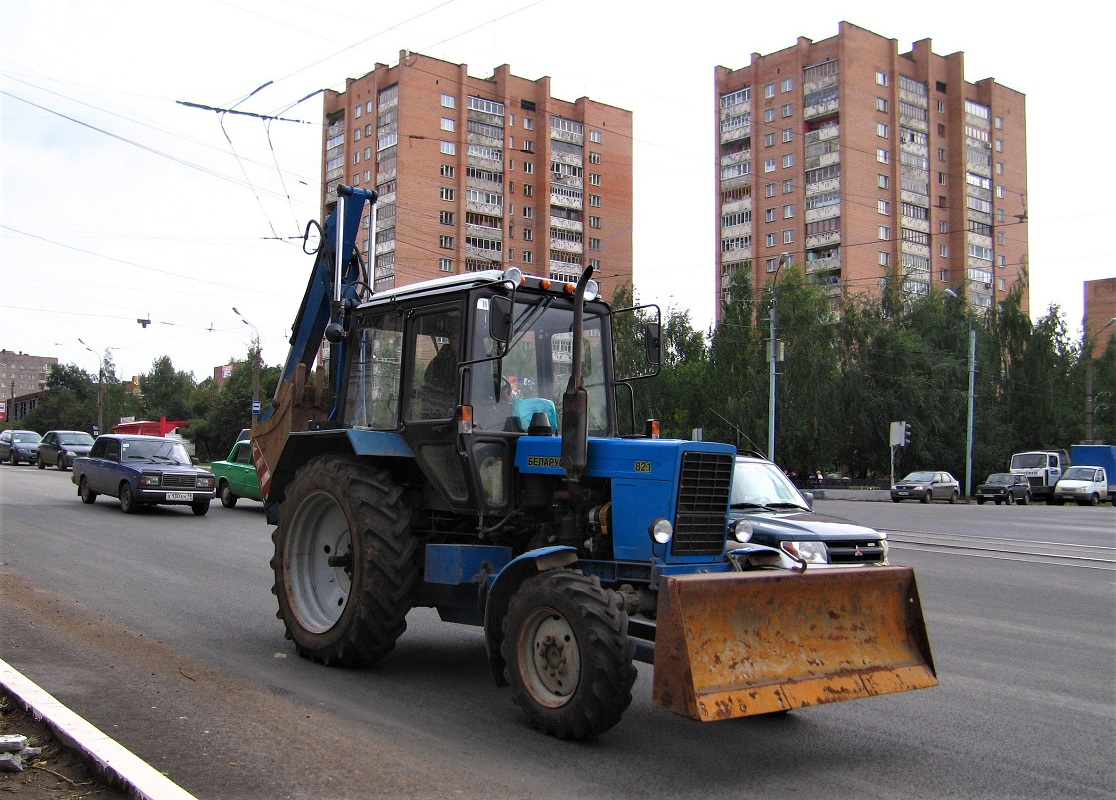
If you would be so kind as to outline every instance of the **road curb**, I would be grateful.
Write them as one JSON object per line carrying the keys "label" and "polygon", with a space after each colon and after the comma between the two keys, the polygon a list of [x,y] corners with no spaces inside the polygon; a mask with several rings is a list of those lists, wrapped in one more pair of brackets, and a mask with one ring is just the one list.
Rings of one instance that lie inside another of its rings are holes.
{"label": "road curb", "polygon": [[0,685],[46,723],[63,742],[77,749],[130,790],[140,800],[197,800],[197,798],[174,783],[161,773],[68,708],[5,661],[0,658]]}

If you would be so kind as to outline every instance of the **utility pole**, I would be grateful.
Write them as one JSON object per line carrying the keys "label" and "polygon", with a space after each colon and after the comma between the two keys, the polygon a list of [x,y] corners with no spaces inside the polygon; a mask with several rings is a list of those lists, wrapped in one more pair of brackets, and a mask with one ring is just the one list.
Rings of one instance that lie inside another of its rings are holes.
{"label": "utility pole", "polygon": [[776,288],[779,272],[784,265],[789,262],[790,258],[788,252],[783,252],[780,257],[775,271],[772,283],[772,295],[770,313],[770,337],[768,357],[769,361],[769,409],[768,432],[768,460],[775,462],[776,391],[776,361],[783,361],[783,352],[776,338],[777,330],[777,301]]}
{"label": "utility pole", "polygon": [[104,432],[103,421],[103,402],[104,380],[104,356],[98,353],[90,347],[80,338],[78,338],[79,343],[83,344],[85,348],[98,357],[98,378],[97,401],[97,427],[94,433],[99,436]]}
{"label": "utility pole", "polygon": [[261,348],[260,338],[258,329],[238,311],[235,306],[231,309],[241,318],[242,322],[252,328],[254,336],[252,342],[253,387],[251,423],[253,427],[258,423],[260,414],[260,370]]}

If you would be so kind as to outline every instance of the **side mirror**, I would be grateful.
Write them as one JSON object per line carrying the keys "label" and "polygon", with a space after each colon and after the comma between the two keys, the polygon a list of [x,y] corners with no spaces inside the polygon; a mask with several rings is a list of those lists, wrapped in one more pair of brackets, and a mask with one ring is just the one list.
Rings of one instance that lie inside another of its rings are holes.
{"label": "side mirror", "polygon": [[490,300],[489,327],[489,335],[493,340],[502,344],[507,344],[511,336],[512,320],[512,304],[510,298],[500,295],[494,295]]}
{"label": "side mirror", "polygon": [[648,322],[644,324],[644,340],[646,351],[646,355],[648,362],[656,366],[661,363],[661,335],[660,324],[656,322]]}

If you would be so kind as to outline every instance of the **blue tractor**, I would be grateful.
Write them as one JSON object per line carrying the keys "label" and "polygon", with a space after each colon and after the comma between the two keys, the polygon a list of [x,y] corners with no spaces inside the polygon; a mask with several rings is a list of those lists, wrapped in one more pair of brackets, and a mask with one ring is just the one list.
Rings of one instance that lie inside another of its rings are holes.
{"label": "blue tractor", "polygon": [[[482,626],[495,681],[508,686],[530,725],[557,738],[591,738],[616,725],[631,700],[637,662],[654,663],[654,704],[698,720],[723,719],[930,686],[936,679],[913,573],[903,566],[811,572],[782,553],[748,543],[747,522],[731,527],[729,508],[735,449],[727,444],[661,439],[655,421],[635,426],[632,382],[657,373],[660,349],[658,308],[614,310],[600,299],[589,268],[574,282],[524,275],[517,268],[469,273],[372,293],[354,246],[355,233],[374,192],[341,186],[294,329],[291,353],[275,397],[250,436],[275,546],[271,564],[281,620],[300,655],[328,665],[367,665],[390,654],[413,606],[433,607],[446,622]],[[312,369],[323,340],[329,345],[328,370]]]}

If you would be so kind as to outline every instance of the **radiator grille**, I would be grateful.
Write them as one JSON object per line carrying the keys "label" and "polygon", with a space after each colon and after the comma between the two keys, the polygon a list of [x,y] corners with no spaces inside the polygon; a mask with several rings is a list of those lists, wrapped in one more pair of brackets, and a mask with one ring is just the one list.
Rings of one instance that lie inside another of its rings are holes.
{"label": "radiator grille", "polygon": [[161,478],[160,484],[162,488],[169,489],[196,489],[196,476],[192,474],[164,473]]}
{"label": "radiator grille", "polygon": [[715,555],[723,552],[727,511],[735,457],[729,453],[685,452],[683,456],[678,493],[677,510],[671,552],[675,555]]}

